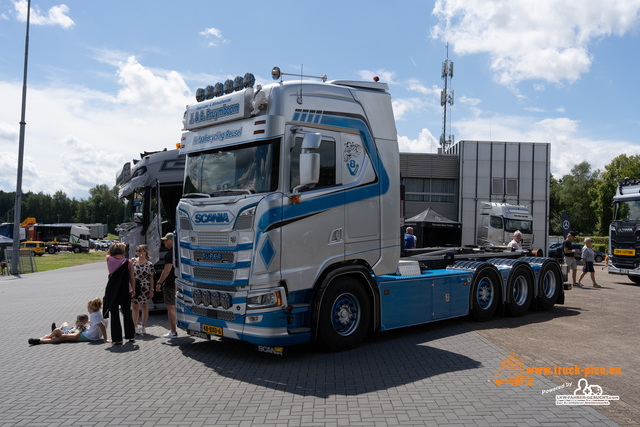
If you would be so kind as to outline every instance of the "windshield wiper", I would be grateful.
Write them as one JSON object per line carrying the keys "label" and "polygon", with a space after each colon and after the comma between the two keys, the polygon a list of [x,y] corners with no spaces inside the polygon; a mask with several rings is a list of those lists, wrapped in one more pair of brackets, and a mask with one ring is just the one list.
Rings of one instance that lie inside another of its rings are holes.
{"label": "windshield wiper", "polygon": [[210,198],[211,196],[210,194],[204,193],[188,193],[183,195],[183,197],[187,198],[190,197],[197,197]]}
{"label": "windshield wiper", "polygon": [[217,190],[216,193],[220,193],[222,194],[227,193],[231,193],[235,192],[244,193],[251,195],[251,190],[245,189],[224,189],[220,190]]}

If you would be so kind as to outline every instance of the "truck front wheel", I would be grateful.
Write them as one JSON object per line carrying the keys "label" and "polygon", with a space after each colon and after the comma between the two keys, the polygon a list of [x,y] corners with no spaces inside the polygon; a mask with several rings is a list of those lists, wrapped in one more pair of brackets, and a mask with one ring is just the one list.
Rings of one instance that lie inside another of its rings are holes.
{"label": "truck front wheel", "polygon": [[339,278],[329,286],[323,297],[318,315],[318,336],[325,347],[333,351],[341,351],[356,347],[365,337],[370,321],[370,303],[366,293],[358,281],[351,278]]}
{"label": "truck front wheel", "polygon": [[640,276],[636,276],[628,275],[629,279],[635,284],[640,285]]}
{"label": "truck front wheel", "polygon": [[80,251],[83,250],[79,247],[77,246],[73,248],[73,252],[77,254],[82,252]]}

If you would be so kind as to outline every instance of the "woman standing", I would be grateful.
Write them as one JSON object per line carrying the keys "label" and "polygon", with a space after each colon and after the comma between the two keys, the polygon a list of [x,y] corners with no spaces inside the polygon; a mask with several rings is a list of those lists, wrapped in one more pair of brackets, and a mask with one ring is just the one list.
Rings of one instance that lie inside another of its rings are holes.
{"label": "woman standing", "polygon": [[108,318],[111,314],[111,332],[113,345],[122,345],[122,329],[118,309],[119,307],[123,317],[125,338],[131,342],[135,342],[135,329],[131,312],[131,296],[135,297],[135,283],[132,262],[124,257],[126,247],[123,243],[117,242],[110,246],[106,257],[109,276],[108,282],[106,287],[103,305],[103,312],[104,318]]}
{"label": "woman standing", "polygon": [[143,335],[147,332],[145,328],[149,313],[148,308],[148,302],[153,298],[154,290],[153,292],[154,285],[153,281],[155,270],[153,265],[149,258],[149,250],[147,244],[141,244],[136,249],[137,257],[132,259],[132,263],[134,268],[134,274],[136,286],[135,295],[132,299],[132,314],[134,326],[138,325],[139,309],[141,309],[141,326],[138,327],[137,334]]}

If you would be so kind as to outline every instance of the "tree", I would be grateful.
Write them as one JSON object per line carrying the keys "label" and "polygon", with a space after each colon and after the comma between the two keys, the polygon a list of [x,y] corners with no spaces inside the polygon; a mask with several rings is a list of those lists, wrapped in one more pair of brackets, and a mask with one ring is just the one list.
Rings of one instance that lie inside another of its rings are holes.
{"label": "tree", "polygon": [[572,230],[576,231],[582,234],[591,234],[595,231],[597,219],[589,198],[589,190],[594,184],[599,176],[599,171],[592,172],[590,164],[585,161],[574,166],[571,171],[571,174],[564,175],[559,184],[561,188],[558,192],[558,200],[561,211],[568,212],[570,216]]}
{"label": "tree", "polygon": [[613,213],[612,201],[617,189],[617,183],[626,177],[633,179],[640,179],[640,155],[627,156],[626,154],[622,154],[613,159],[605,168],[605,170],[589,191],[589,195],[592,201],[591,206],[597,217],[596,229],[599,234],[604,235],[608,235],[608,230],[612,219]]}

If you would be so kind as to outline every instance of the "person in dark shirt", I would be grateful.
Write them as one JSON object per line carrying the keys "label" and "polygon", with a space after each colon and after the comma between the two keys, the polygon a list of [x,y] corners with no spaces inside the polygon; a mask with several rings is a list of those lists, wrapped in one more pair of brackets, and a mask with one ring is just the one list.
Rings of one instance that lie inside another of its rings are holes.
{"label": "person in dark shirt", "polygon": [[162,290],[165,304],[166,305],[170,328],[169,332],[162,337],[167,338],[177,338],[177,318],[175,302],[175,296],[176,292],[175,283],[175,275],[173,265],[173,233],[167,233],[162,239],[163,245],[168,251],[164,259],[164,267],[157,284],[156,291]]}
{"label": "person in dark shirt", "polygon": [[564,262],[572,272],[573,286],[577,286],[580,287],[581,285],[577,283],[576,279],[577,269],[577,263],[575,257],[575,252],[578,251],[573,249],[572,243],[575,237],[574,232],[570,231],[567,236],[567,239],[563,242]]}

